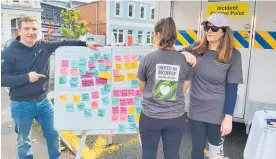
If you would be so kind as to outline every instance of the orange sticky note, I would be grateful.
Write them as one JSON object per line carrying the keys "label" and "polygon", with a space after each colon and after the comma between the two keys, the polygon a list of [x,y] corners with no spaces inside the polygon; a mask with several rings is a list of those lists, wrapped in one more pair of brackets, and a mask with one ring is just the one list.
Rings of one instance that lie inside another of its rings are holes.
{"label": "orange sticky note", "polygon": [[138,62],[133,62],[132,65],[133,70],[134,69],[138,69]]}
{"label": "orange sticky note", "polygon": [[116,69],[119,70],[123,68],[122,64],[120,64],[116,63],[115,66],[116,64]]}
{"label": "orange sticky note", "polygon": [[131,115],[135,115],[136,110],[134,106],[129,106],[128,109],[128,114]]}
{"label": "orange sticky note", "polygon": [[136,73],[128,73],[127,75],[127,79],[130,80],[137,80],[137,76]]}
{"label": "orange sticky note", "polygon": [[111,73],[107,72],[99,72],[99,73],[98,77],[106,79],[110,79],[111,77]]}
{"label": "orange sticky note", "polygon": [[81,98],[80,95],[73,95],[73,102],[76,103],[80,103]]}
{"label": "orange sticky note", "polygon": [[120,70],[118,70],[114,69],[113,72],[115,76],[119,76],[120,74]]}
{"label": "orange sticky note", "polygon": [[67,99],[67,95],[65,94],[61,95],[60,96],[60,100],[62,101],[66,101]]}
{"label": "orange sticky note", "polygon": [[112,63],[111,60],[106,60],[105,59],[104,64],[106,67],[111,67]]}
{"label": "orange sticky note", "polygon": [[125,75],[121,75],[117,76],[114,76],[114,82],[120,82],[125,81]]}
{"label": "orange sticky note", "polygon": [[132,69],[132,63],[130,62],[128,62],[124,64],[126,70],[127,69]]}
{"label": "orange sticky note", "polygon": [[140,116],[140,114],[137,114],[135,118],[136,118],[136,122],[139,122]]}

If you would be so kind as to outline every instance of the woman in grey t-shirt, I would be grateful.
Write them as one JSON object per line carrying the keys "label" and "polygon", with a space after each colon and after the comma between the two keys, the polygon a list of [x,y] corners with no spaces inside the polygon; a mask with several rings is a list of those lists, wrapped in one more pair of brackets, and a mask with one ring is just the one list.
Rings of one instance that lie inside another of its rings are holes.
{"label": "woman in grey t-shirt", "polygon": [[[206,144],[206,140],[208,137],[209,145],[209,159],[223,159],[224,155],[223,148],[224,136],[230,133],[232,129],[232,116],[233,114],[237,96],[237,89],[238,85],[243,83],[241,55],[239,51],[233,47],[233,35],[228,23],[227,16],[223,14],[214,14],[209,17],[207,21],[201,22],[205,32],[203,39],[192,46],[185,48],[179,51],[187,51],[196,56],[196,64],[193,70],[193,80],[189,91],[190,99],[189,117],[190,119],[190,128],[192,140],[192,159],[204,159],[204,149]],[[191,55],[186,52],[184,54],[187,59],[190,59]]]}
{"label": "woman in grey t-shirt", "polygon": [[160,137],[162,137],[164,154],[166,159],[179,159],[179,149],[183,134],[184,134],[184,98],[183,94],[187,89],[190,83],[192,76],[192,68],[184,59],[182,54],[174,49],[173,45],[174,45],[176,38],[176,28],[173,20],[170,16],[169,18],[164,18],[155,24],[154,31],[154,39],[158,49],[144,57],[139,66],[138,72],[139,84],[139,90],[143,92],[143,99],[142,103],[143,109],[140,117],[139,128],[142,145],[142,159],[154,159],[156,158]]}

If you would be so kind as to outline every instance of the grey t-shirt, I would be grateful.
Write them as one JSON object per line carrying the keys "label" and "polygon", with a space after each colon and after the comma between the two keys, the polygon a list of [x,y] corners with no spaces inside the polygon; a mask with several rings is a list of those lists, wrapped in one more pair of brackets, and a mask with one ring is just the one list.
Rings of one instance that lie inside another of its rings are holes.
{"label": "grey t-shirt", "polygon": [[[221,63],[217,61],[217,55],[216,51],[209,50],[205,52],[202,56],[197,56],[197,63],[193,70],[193,78],[191,86],[189,91],[190,99],[189,117],[194,120],[210,123],[216,124],[220,124],[224,118],[223,109],[224,111],[225,91],[225,87],[226,83],[233,83],[242,84],[243,80],[242,65],[240,52],[236,48],[233,51],[233,56],[231,62],[228,64]],[[182,50],[185,51],[192,52],[190,46]]]}
{"label": "grey t-shirt", "polygon": [[170,50],[158,49],[144,57],[139,66],[138,73],[138,78],[146,83],[143,92],[143,98],[142,103],[143,109],[143,113],[151,118],[166,119],[176,118],[182,116],[185,112],[184,108],[184,104],[183,85],[185,80],[191,80],[192,76],[192,68],[186,61],[185,57],[180,53],[176,51]]}

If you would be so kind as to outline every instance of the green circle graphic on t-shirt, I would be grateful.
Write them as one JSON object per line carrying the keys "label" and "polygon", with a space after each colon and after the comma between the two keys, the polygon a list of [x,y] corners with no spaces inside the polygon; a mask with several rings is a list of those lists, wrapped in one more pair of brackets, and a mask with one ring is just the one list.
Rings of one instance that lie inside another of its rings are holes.
{"label": "green circle graphic on t-shirt", "polygon": [[156,99],[162,99],[171,100],[175,100],[176,97],[177,83],[176,81],[169,81],[157,80],[155,85],[155,89],[153,93],[154,93],[153,96]]}

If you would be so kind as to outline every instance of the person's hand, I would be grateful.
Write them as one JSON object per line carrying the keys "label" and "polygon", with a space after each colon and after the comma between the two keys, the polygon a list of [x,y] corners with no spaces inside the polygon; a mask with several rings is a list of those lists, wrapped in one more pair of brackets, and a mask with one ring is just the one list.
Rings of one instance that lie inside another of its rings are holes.
{"label": "person's hand", "polygon": [[233,117],[230,115],[226,114],[224,120],[222,121],[221,128],[221,136],[225,136],[231,133],[232,129],[232,123]]}
{"label": "person's hand", "polygon": [[32,72],[28,73],[29,77],[29,81],[31,82],[35,82],[40,78],[45,78],[46,76],[42,74],[39,74],[35,72]]}
{"label": "person's hand", "polygon": [[196,64],[196,57],[192,54],[189,52],[182,52],[182,53],[185,57],[187,62],[191,65],[192,65],[193,68]]}
{"label": "person's hand", "polygon": [[102,45],[98,43],[94,42],[88,42],[86,43],[87,47],[88,47],[92,49],[95,49],[96,51],[97,47],[102,47]]}

